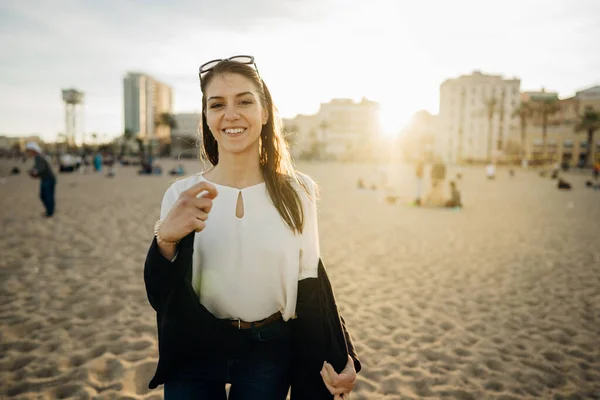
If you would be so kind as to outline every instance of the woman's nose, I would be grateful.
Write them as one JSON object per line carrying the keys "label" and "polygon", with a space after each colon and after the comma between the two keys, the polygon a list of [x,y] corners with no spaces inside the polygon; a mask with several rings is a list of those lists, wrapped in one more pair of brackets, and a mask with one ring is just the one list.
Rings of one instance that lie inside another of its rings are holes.
{"label": "woman's nose", "polygon": [[228,107],[226,110],[225,115],[225,119],[228,120],[235,120],[239,118],[239,114],[235,108],[233,107]]}

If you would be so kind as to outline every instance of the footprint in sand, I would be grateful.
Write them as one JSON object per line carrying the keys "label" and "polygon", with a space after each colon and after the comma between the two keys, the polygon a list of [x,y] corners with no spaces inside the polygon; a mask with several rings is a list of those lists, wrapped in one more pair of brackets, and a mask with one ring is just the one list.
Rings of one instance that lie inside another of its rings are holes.
{"label": "footprint in sand", "polygon": [[49,363],[52,365],[42,367],[35,370],[31,373],[31,376],[37,378],[43,379],[55,377],[59,375],[60,375],[59,366],[55,363]]}
{"label": "footprint in sand", "polygon": [[424,397],[433,396],[434,394],[431,390],[429,382],[427,379],[421,379],[411,383],[413,387],[415,393],[420,397]]}
{"label": "footprint in sand", "polygon": [[34,356],[29,355],[25,356],[20,356],[11,361],[7,363],[3,369],[4,369],[11,372],[15,372],[25,367],[34,361],[37,358]]}
{"label": "footprint in sand", "polygon": [[381,389],[384,394],[389,395],[398,394],[400,390],[404,385],[404,381],[403,383],[398,377],[391,377],[384,379],[380,384]]}
{"label": "footprint in sand", "polygon": [[142,352],[130,352],[132,353],[128,353],[121,357],[125,360],[129,362],[135,362],[143,360],[149,357],[148,353]]}
{"label": "footprint in sand", "polygon": [[551,351],[547,351],[542,353],[543,357],[549,361],[559,363],[563,361],[564,360],[564,356],[562,354],[555,352]]}
{"label": "footprint in sand", "polygon": [[476,400],[476,397],[472,394],[466,391],[462,390],[455,390],[450,393],[450,396],[455,399],[460,400]]}
{"label": "footprint in sand", "polygon": [[122,376],[125,369],[122,363],[118,359],[110,358],[112,359],[101,360],[93,365],[90,369],[90,374],[96,381],[101,382],[111,382],[119,380]]}
{"label": "footprint in sand", "polygon": [[504,386],[502,383],[495,381],[489,381],[484,384],[484,386],[485,388],[492,391],[496,392],[500,392],[504,390]]}
{"label": "footprint in sand", "polygon": [[493,371],[496,371],[501,372],[505,370],[504,366],[500,361],[496,360],[488,360],[484,363],[487,368]]}
{"label": "footprint in sand", "polygon": [[69,367],[78,367],[84,364],[88,361],[88,357],[84,355],[80,354],[76,354],[76,355],[71,356],[69,360]]}
{"label": "footprint in sand", "polygon": [[154,374],[156,369],[156,362],[147,362],[139,365],[135,368],[134,382],[135,386],[136,394],[141,395],[149,392],[148,386],[147,388],[148,383]]}
{"label": "footprint in sand", "polygon": [[123,342],[116,342],[109,344],[106,351],[118,356],[126,352],[127,350],[127,344]]}
{"label": "footprint in sand", "polygon": [[39,343],[34,342],[30,341],[18,341],[14,342],[10,342],[6,344],[6,348],[2,351],[9,350],[14,350],[23,353],[28,353],[36,349],[40,346]]}
{"label": "footprint in sand", "polygon": [[455,325],[449,322],[444,322],[439,326],[445,331],[449,331],[453,329]]}
{"label": "footprint in sand", "polygon": [[410,335],[403,333],[398,333],[400,334],[396,334],[393,338],[394,343],[399,344],[401,344],[405,342],[411,338]]}
{"label": "footprint in sand", "polygon": [[358,393],[363,392],[374,392],[377,390],[377,386],[372,382],[361,377],[361,375],[357,375],[356,385],[354,390]]}
{"label": "footprint in sand", "polygon": [[132,329],[135,333],[140,334],[146,333],[154,337],[157,333],[157,330],[155,326],[147,325],[136,325],[132,327]]}
{"label": "footprint in sand", "polygon": [[57,388],[53,391],[54,393],[54,398],[59,399],[70,399],[74,398],[82,400],[86,400],[90,398],[89,394],[85,391],[84,386],[79,384],[67,384]]}
{"label": "footprint in sand", "polygon": [[88,354],[89,354],[89,359],[93,359],[101,356],[105,353],[107,352],[107,346],[105,345],[99,345],[91,350]]}
{"label": "footprint in sand", "polygon": [[407,376],[415,378],[419,378],[422,377],[423,373],[421,371],[417,370],[408,370],[404,369],[399,371],[402,376]]}
{"label": "footprint in sand", "polygon": [[472,352],[468,350],[463,348],[458,348],[454,349],[454,351],[455,354],[460,357],[467,357],[471,356]]}

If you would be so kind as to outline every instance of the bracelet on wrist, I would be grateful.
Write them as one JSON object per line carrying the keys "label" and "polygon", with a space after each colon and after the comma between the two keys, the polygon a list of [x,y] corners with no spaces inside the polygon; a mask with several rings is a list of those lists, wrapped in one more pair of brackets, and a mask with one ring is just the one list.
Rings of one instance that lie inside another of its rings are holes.
{"label": "bracelet on wrist", "polygon": [[180,240],[174,241],[167,241],[163,239],[160,235],[160,234],[159,230],[162,223],[162,220],[159,219],[156,223],[154,229],[154,234],[157,240],[157,243],[162,244],[174,246],[178,244]]}

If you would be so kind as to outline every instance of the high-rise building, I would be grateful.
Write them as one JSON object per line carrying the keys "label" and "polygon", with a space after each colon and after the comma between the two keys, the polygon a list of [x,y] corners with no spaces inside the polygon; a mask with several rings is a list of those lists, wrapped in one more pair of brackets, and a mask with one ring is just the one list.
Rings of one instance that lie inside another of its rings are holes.
{"label": "high-rise building", "polygon": [[161,115],[165,113],[172,114],[172,89],[165,84],[160,82],[148,75],[141,73],[128,72],[123,81],[124,87],[124,124],[125,130],[129,130],[134,133],[135,137],[139,138],[146,142],[151,143],[167,144],[170,143],[170,127],[161,121]]}
{"label": "high-rise building", "polygon": [[465,75],[458,78],[445,80],[440,87],[440,106],[435,144],[435,151],[444,161],[452,163],[467,161],[483,161],[501,157],[505,150],[511,133],[517,129],[513,111],[520,103],[520,79],[506,79],[498,75],[487,75],[475,70],[471,75]]}

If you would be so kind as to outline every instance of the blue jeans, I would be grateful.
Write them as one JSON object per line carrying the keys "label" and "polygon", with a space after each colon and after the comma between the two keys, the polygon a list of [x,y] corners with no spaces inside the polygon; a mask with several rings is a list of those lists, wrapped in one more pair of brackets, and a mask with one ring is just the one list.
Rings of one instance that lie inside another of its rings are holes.
{"label": "blue jeans", "polygon": [[231,383],[229,400],[285,400],[290,386],[291,344],[290,325],[281,319],[263,327],[239,331],[241,335],[246,335],[250,337],[248,353],[239,358],[219,357],[199,360],[191,364],[181,366],[164,386],[164,400],[226,400],[225,383]]}
{"label": "blue jeans", "polygon": [[40,187],[40,198],[46,210],[46,215],[51,217],[54,213],[55,205],[55,192],[56,180],[52,179],[47,179],[45,180],[41,180]]}

